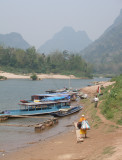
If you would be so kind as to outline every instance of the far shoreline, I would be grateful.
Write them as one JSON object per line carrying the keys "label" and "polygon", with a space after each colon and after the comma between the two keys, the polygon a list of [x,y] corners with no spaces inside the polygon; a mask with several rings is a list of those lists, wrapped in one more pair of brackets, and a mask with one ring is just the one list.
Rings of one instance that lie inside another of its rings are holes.
{"label": "far shoreline", "polygon": [[[70,76],[65,75],[55,74],[49,73],[51,74],[37,74],[37,76],[39,80],[48,79],[88,79],[83,77],[80,78],[76,77],[73,75],[68,75]],[[6,72],[0,71],[0,76],[6,77],[8,79],[30,79],[30,76],[33,74],[17,74]]]}

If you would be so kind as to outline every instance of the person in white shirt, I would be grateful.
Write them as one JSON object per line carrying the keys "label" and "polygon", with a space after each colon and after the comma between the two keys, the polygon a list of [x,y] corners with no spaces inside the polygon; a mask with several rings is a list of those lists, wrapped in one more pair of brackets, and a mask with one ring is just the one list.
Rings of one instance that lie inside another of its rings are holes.
{"label": "person in white shirt", "polygon": [[98,103],[99,99],[97,95],[96,96],[94,99],[95,104],[95,108],[97,108]]}

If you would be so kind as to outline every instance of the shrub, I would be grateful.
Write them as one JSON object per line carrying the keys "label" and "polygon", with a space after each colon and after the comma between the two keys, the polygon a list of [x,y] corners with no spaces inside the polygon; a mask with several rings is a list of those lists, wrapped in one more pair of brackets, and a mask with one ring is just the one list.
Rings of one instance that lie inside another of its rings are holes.
{"label": "shrub", "polygon": [[36,74],[34,73],[29,77],[33,80],[37,80],[38,78]]}
{"label": "shrub", "polygon": [[8,77],[0,76],[0,80],[6,80],[7,78]]}

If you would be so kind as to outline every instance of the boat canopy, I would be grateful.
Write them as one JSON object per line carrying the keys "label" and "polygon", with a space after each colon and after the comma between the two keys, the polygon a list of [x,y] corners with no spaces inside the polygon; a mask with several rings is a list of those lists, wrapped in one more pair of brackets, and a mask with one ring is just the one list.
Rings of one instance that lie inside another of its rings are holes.
{"label": "boat canopy", "polygon": [[39,102],[25,103],[19,103],[19,105],[26,106],[32,106],[45,105],[50,105],[48,104],[52,105],[50,104],[55,104],[59,103],[55,101],[51,101],[49,102]]}
{"label": "boat canopy", "polygon": [[45,105],[49,105],[63,103],[67,103],[68,102],[69,104],[70,100],[64,100],[60,99],[59,101],[43,101],[39,102],[25,103],[19,103],[19,105],[24,106],[32,106]]}
{"label": "boat canopy", "polygon": [[47,97],[51,97],[55,95],[49,94],[34,94],[36,95],[32,95],[31,98],[32,102],[34,100],[41,100]]}
{"label": "boat canopy", "polygon": [[39,96],[42,97],[40,96],[45,97],[49,97],[54,95],[52,94],[36,94],[31,96]]}
{"label": "boat canopy", "polygon": [[65,96],[56,96],[58,97],[54,96],[56,97],[48,97],[43,99],[42,101],[56,101],[65,99]]}

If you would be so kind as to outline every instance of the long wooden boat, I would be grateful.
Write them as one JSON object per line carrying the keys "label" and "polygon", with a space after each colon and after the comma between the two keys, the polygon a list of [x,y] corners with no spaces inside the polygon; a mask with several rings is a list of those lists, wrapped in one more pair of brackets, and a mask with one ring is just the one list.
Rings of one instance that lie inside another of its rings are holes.
{"label": "long wooden boat", "polygon": [[70,107],[70,101],[66,100],[61,100],[63,101],[59,101],[55,102],[57,101],[44,102],[40,102],[24,103],[20,103],[19,105],[19,109],[17,110],[7,110],[0,112],[0,117],[3,116],[9,116],[7,117],[18,116],[16,115],[21,116],[19,115],[23,116],[26,115],[24,116],[29,115],[37,115],[48,114],[57,112],[61,109],[71,108]]}
{"label": "long wooden boat", "polygon": [[70,99],[70,95],[68,94],[36,94],[31,96],[31,100],[20,100],[20,102],[25,103],[37,102],[48,101],[53,101],[66,100]]}
{"label": "long wooden boat", "polygon": [[64,100],[68,100],[75,101],[77,98],[77,92],[71,91],[73,92],[69,91],[68,92],[66,91],[64,92],[51,93],[47,94],[36,94],[32,95],[30,100],[20,100],[20,102],[25,103],[27,103],[40,102],[45,101],[55,101]]}
{"label": "long wooden boat", "polygon": [[62,117],[67,116],[71,114],[75,113],[79,111],[84,107],[81,106],[78,106],[74,107],[65,109],[61,109],[57,112],[55,113],[51,113],[51,115],[53,115],[55,117]]}
{"label": "long wooden boat", "polygon": [[51,94],[54,93],[60,93],[65,92],[69,89],[65,88],[62,88],[64,89],[54,90],[48,90],[44,92]]}

